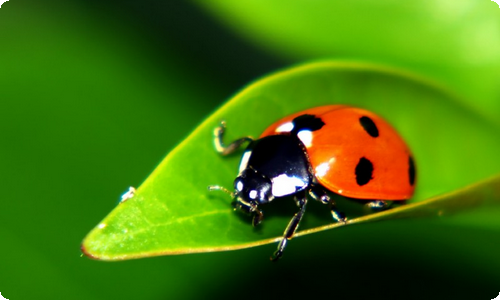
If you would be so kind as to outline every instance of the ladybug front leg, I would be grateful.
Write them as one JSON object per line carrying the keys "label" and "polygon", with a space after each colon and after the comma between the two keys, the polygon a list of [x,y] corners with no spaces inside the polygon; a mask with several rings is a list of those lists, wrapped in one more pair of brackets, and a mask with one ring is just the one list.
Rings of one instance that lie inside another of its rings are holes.
{"label": "ladybug front leg", "polygon": [[295,199],[299,207],[299,211],[293,216],[284,232],[284,235],[272,257],[271,258],[272,261],[277,261],[281,257],[286,246],[288,242],[293,236],[296,231],[303,216],[304,215],[307,202],[307,198],[305,193],[301,191],[300,195],[295,195]]}
{"label": "ladybug front leg", "polygon": [[214,144],[217,152],[223,155],[228,155],[235,152],[243,143],[248,142],[252,142],[253,138],[248,136],[240,138],[232,142],[228,145],[224,145],[223,141],[223,137],[225,132],[226,126],[225,121],[221,121],[220,125],[214,130]]}

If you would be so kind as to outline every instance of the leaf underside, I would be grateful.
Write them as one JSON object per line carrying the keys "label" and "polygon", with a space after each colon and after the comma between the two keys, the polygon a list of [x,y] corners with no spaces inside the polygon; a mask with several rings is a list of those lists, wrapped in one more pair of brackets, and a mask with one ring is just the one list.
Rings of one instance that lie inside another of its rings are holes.
{"label": "leaf underside", "polygon": [[362,107],[374,111],[389,121],[400,133],[412,149],[416,161],[418,178],[416,193],[407,203],[383,212],[363,215],[361,204],[350,202],[339,196],[337,200],[338,207],[346,212],[349,220],[346,224],[333,224],[327,209],[319,203],[310,204],[297,236],[352,224],[406,217],[441,216],[481,205],[499,204],[500,200],[500,177],[496,176],[500,167],[496,149],[500,148],[499,128],[459,104],[456,97],[434,83],[410,74],[376,65],[352,62],[317,62],[278,72],[255,82],[237,94],[227,103],[209,117],[170,153],[138,189],[133,197],[120,204],[97,226],[88,235],[82,243],[82,251],[90,257],[105,260],[118,260],[161,255],[231,250],[261,245],[278,241],[295,210],[293,201],[276,201],[263,208],[265,215],[263,224],[253,229],[247,216],[233,212],[227,194],[206,191],[208,185],[217,184],[230,187],[237,171],[239,156],[221,157],[213,150],[212,131],[221,120],[226,120],[228,127],[227,140],[249,135],[257,136],[272,122],[284,116],[307,108],[329,104],[345,104]]}

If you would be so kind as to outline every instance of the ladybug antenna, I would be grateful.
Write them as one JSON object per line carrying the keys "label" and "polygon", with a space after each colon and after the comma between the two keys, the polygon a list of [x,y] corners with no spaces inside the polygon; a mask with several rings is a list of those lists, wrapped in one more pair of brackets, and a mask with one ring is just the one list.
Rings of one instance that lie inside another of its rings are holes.
{"label": "ladybug antenna", "polygon": [[232,199],[233,197],[234,199],[234,193],[223,187],[218,185],[212,185],[208,186],[208,188],[209,191],[213,191],[217,190],[222,191],[230,195]]}

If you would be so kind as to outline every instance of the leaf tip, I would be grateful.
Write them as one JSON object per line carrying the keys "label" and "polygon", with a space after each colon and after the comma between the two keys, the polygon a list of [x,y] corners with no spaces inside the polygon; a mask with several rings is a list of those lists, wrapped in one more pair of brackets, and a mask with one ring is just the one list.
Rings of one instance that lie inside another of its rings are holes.
{"label": "leaf tip", "polygon": [[83,255],[87,256],[89,258],[95,260],[99,260],[101,259],[97,256],[88,251],[86,247],[85,246],[84,241],[80,246],[81,251]]}

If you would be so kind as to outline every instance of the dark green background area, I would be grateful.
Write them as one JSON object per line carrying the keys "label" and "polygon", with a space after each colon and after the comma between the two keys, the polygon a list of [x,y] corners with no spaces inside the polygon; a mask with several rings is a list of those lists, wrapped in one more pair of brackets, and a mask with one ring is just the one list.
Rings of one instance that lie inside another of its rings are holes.
{"label": "dark green background area", "polygon": [[[292,297],[300,295],[341,299],[379,298],[426,299],[493,299],[500,291],[499,230],[474,225],[474,218],[481,218],[481,210],[445,219],[402,220],[349,227],[298,238],[279,264],[272,264],[267,260],[275,245],[229,252],[163,257],[113,263],[98,262],[80,256],[79,245],[86,233],[112,209],[128,186],[138,186],[169,151],[214,109],[247,83],[274,70],[308,59],[325,58],[326,54],[302,56],[269,51],[258,42],[218,19],[217,15],[185,1],[142,2],[64,1],[43,2],[11,0],[0,8],[0,230],[0,292],[8,299],[167,299]],[[487,111],[489,120],[500,114],[493,111],[499,98],[493,89],[482,96],[485,100],[467,98],[475,111]],[[351,58],[376,60],[377,56],[364,56],[358,52],[349,54]]]}

